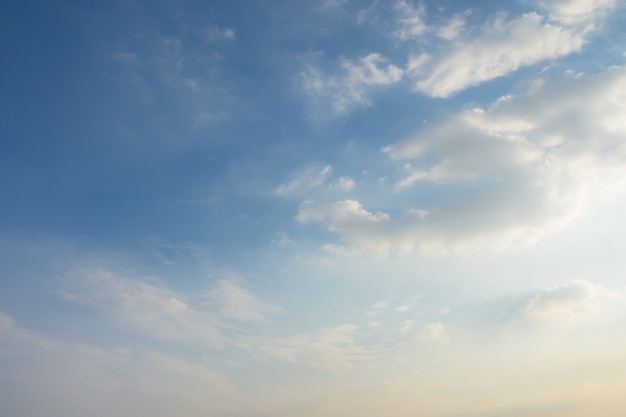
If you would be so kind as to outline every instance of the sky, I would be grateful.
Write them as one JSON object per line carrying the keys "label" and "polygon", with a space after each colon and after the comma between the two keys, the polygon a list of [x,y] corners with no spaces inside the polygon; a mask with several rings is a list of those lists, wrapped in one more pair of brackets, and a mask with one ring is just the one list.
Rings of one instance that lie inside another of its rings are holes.
{"label": "sky", "polygon": [[45,416],[318,417],[360,416],[507,417],[623,416],[626,412],[626,256],[626,30],[626,3],[620,0],[415,1],[405,0],[218,1],[170,0],[27,0],[3,2],[0,28],[0,414],[15,417]]}

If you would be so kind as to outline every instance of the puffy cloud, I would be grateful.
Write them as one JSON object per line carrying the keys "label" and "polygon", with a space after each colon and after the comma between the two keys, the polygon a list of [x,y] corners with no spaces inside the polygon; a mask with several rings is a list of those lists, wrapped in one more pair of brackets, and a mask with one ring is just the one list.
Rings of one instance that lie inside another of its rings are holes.
{"label": "puffy cloud", "polygon": [[[415,79],[415,89],[434,97],[447,97],[470,86],[476,85],[488,80],[508,74],[523,66],[531,65],[544,60],[557,58],[580,50],[585,42],[582,34],[545,22],[543,17],[535,13],[529,13],[511,19],[504,15],[500,15],[484,25],[476,35],[470,37],[465,41],[457,41],[447,46],[442,45],[439,52],[428,54],[415,55],[409,61],[407,74]],[[444,37],[452,37],[460,27],[461,23],[457,23],[442,32]]]}
{"label": "puffy cloud", "polygon": [[330,106],[335,115],[341,115],[355,107],[366,107],[372,104],[369,95],[371,90],[398,82],[403,76],[403,70],[392,64],[387,64],[386,59],[377,53],[371,53],[354,61],[342,59],[341,64],[342,74],[333,76],[325,76],[312,66],[308,66],[307,71],[301,73],[305,90],[315,98]]}
{"label": "puffy cloud", "polygon": [[[399,175],[394,184],[395,192],[407,195],[397,199],[399,207],[392,205],[394,197],[386,200],[386,206],[403,215],[369,211],[357,200],[329,202],[306,201],[300,206],[297,218],[300,222],[318,221],[353,246],[380,252],[409,252],[416,249],[465,249],[486,246],[506,248],[514,244],[533,243],[545,235],[566,225],[595,201],[623,189],[626,157],[626,124],[623,117],[626,105],[626,68],[615,67],[597,75],[566,74],[530,83],[524,92],[500,98],[486,109],[476,108],[430,123],[415,133],[383,150],[399,167]],[[438,185],[443,197],[434,201],[420,203],[418,188],[427,183]]]}

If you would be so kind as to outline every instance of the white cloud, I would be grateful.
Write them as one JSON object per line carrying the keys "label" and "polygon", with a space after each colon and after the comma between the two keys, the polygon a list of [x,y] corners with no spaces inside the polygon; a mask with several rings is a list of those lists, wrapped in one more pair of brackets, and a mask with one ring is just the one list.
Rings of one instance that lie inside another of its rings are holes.
{"label": "white cloud", "polygon": [[299,207],[297,218],[298,222],[319,222],[325,224],[329,231],[341,233],[347,241],[358,241],[360,245],[367,247],[374,251],[386,251],[388,248],[380,246],[386,243],[380,240],[382,234],[386,229],[384,225],[390,221],[390,216],[385,213],[372,213],[364,209],[358,201],[352,200],[346,200],[334,202],[317,202],[310,200],[306,200]]}
{"label": "white cloud", "polygon": [[307,200],[301,204],[297,218],[301,222],[320,221],[328,223],[330,231],[337,230],[338,226],[346,223],[357,224],[377,224],[385,222],[389,220],[389,215],[382,213],[371,213],[364,209],[358,201],[352,200],[345,200],[332,203],[319,203],[311,200]]}
{"label": "white cloud", "polygon": [[551,19],[567,24],[585,24],[599,18],[603,14],[617,6],[617,0],[559,0],[545,1],[543,0],[538,3],[548,10]]}
{"label": "white cloud", "polygon": [[353,179],[349,177],[348,177],[343,176],[339,178],[338,183],[338,187],[343,190],[346,191],[352,190],[355,186],[355,183]]}
{"label": "white cloud", "polygon": [[[261,322],[277,312],[278,308],[261,301],[254,295],[232,280],[221,280],[215,283],[214,288],[204,295],[211,309],[203,307],[201,302],[189,300],[189,297],[168,288],[156,279],[133,279],[99,268],[83,266],[76,266],[69,269],[63,278],[65,298],[75,302],[90,305],[103,310],[114,317],[119,325],[135,330],[157,339],[174,341],[184,344],[200,345],[211,348],[223,348],[228,341],[222,330],[232,327],[232,321],[243,322]],[[196,298],[201,298],[202,293],[198,293]]]}
{"label": "white cloud", "polygon": [[359,327],[349,324],[324,329],[311,333],[305,333],[281,339],[270,340],[259,347],[260,352],[266,356],[290,362],[303,362],[312,367],[325,369],[334,372],[345,372],[353,368],[356,363],[371,358],[371,353],[365,348],[357,344],[355,340],[355,333]]}
{"label": "white cloud", "polygon": [[395,308],[395,311],[400,312],[406,312],[410,310],[413,306],[411,305],[403,305]]}
{"label": "white cloud", "polygon": [[278,307],[266,303],[260,300],[253,294],[232,280],[220,280],[215,284],[215,288],[209,291],[206,296],[210,304],[217,307],[221,319],[231,319],[244,322],[246,321],[261,322],[267,321],[268,317],[280,311]]}
{"label": "white cloud", "polygon": [[334,115],[341,115],[355,107],[366,107],[372,104],[369,95],[372,90],[398,82],[403,76],[403,70],[392,64],[387,64],[386,59],[377,53],[371,53],[354,61],[341,59],[341,74],[333,76],[326,76],[312,66],[308,66],[307,71],[301,73],[305,90],[316,99],[330,106]]}
{"label": "white cloud", "polygon": [[[506,15],[499,15],[481,28],[478,34],[463,41],[457,41],[447,46],[439,46],[440,52],[430,54],[431,59],[426,61],[423,55],[416,55],[409,60],[408,75],[414,78],[416,89],[434,97],[447,97],[468,87],[476,85],[488,80],[508,74],[523,66],[531,65],[544,60],[557,58],[580,50],[585,42],[582,34],[545,22],[543,17],[535,13],[528,13],[510,20]],[[452,28],[443,35],[452,36]]]}
{"label": "white cloud", "polygon": [[289,183],[281,185],[274,190],[275,195],[283,196],[296,194],[299,192],[321,186],[325,183],[327,179],[332,173],[332,165],[327,165],[320,169],[318,166],[310,167],[300,172],[298,172],[292,175],[294,177]]}
{"label": "white cloud", "polygon": [[465,17],[461,15],[455,15],[448,21],[446,25],[442,26],[437,29],[437,35],[442,38],[448,41],[452,41],[458,38],[463,32],[465,28]]}
{"label": "white cloud", "polygon": [[418,335],[418,339],[423,341],[438,342],[446,342],[450,340],[450,338],[445,329],[442,323],[437,322],[428,324],[421,329]]}
{"label": "white cloud", "polygon": [[607,289],[601,286],[595,285],[583,280],[577,280],[566,284],[552,286],[544,289],[534,296],[523,309],[523,313],[526,318],[546,323],[559,323],[574,322],[595,316],[614,302],[620,299],[623,291]]}
{"label": "white cloud", "polygon": [[421,37],[426,32],[428,28],[424,20],[425,13],[426,13],[423,3],[416,7],[409,4],[406,0],[402,0],[397,2],[394,8],[400,17],[398,19],[398,28],[391,34],[396,38],[405,41]]}
{"label": "white cloud", "polygon": [[206,40],[209,42],[214,42],[224,40],[232,40],[236,39],[236,34],[234,28],[227,28],[209,27],[206,32]]}
{"label": "white cloud", "polygon": [[101,308],[112,314],[120,325],[137,330],[152,337],[164,340],[172,340],[187,344],[199,344],[214,348],[224,346],[224,337],[220,330],[220,319],[214,312],[202,310],[189,305],[185,301],[186,297],[165,287],[157,281],[147,281],[127,278],[102,269],[78,266],[73,268],[64,276],[65,296],[69,300]]}
{"label": "white cloud", "polygon": [[[626,123],[623,116],[626,106],[626,68],[615,67],[596,75],[565,74],[535,81],[518,94],[502,97],[485,109],[472,109],[428,124],[414,134],[382,150],[400,167],[393,189],[407,195],[397,200],[400,207],[394,207],[389,198],[385,205],[405,214],[393,216],[383,212],[371,212],[356,200],[321,202],[307,200],[300,206],[297,219],[302,222],[319,222],[354,247],[378,252],[453,249],[463,250],[487,246],[501,250],[517,244],[532,244],[547,234],[564,227],[595,202],[624,189]],[[419,204],[418,194],[412,190],[424,183],[437,183],[445,197],[438,201]],[[407,207],[413,194],[416,202]]]}

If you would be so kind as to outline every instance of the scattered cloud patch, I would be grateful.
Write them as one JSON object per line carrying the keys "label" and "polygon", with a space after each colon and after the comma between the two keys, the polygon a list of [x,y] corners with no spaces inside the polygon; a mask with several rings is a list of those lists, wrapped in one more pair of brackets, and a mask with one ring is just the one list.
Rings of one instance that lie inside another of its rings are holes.
{"label": "scattered cloud patch", "polygon": [[[580,50],[585,42],[582,34],[545,22],[544,18],[536,13],[528,13],[512,19],[505,15],[498,16],[483,26],[476,35],[469,37],[463,41],[457,41],[447,47],[441,47],[441,52],[415,55],[410,58],[407,74],[415,80],[415,86],[417,90],[433,97],[448,97],[457,92],[491,79],[506,75],[522,67],[546,60],[558,58]],[[460,30],[463,26],[459,23],[455,26],[443,31],[444,36],[453,36],[456,30]]]}
{"label": "scattered cloud patch", "polygon": [[446,24],[438,28],[436,32],[437,36],[448,41],[453,41],[461,35],[465,29],[466,20],[463,15],[454,15]]}
{"label": "scattered cloud patch", "polygon": [[227,28],[209,27],[206,32],[206,40],[209,42],[215,42],[225,40],[235,40],[236,36],[235,29],[231,28]]}
{"label": "scattered cloud patch", "polygon": [[375,90],[395,83],[401,80],[403,76],[403,70],[393,64],[389,64],[385,58],[377,53],[371,53],[356,60],[340,59],[340,65],[341,69],[338,75],[325,75],[313,66],[309,65],[306,70],[300,74],[305,90],[315,99],[330,107],[336,117],[344,114],[356,107],[368,107],[373,104],[370,98],[370,93]]}
{"label": "scattered cloud patch", "polygon": [[418,334],[418,340],[432,342],[446,342],[451,339],[442,323],[437,322],[428,324],[423,327]]}
{"label": "scattered cloud patch", "polygon": [[343,177],[340,177],[337,183],[338,188],[339,188],[345,191],[349,191],[353,189],[355,187],[355,183],[353,179],[349,177],[341,176]]}
{"label": "scattered cloud patch", "polygon": [[451,190],[451,194],[440,201],[427,204],[393,208],[405,214],[392,216],[388,213],[370,211],[357,200],[326,202],[307,200],[301,204],[296,219],[301,222],[319,222],[354,247],[380,253],[398,252],[405,253],[416,250],[470,250],[486,247],[501,250],[516,245],[531,245],[544,236],[568,225],[595,202],[625,191],[624,171],[626,164],[626,125],[623,116],[626,103],[626,68],[613,67],[600,74],[586,75],[566,73],[535,81],[518,94],[503,96],[486,108],[471,109],[426,125],[415,133],[382,150],[399,169],[392,189],[397,193],[415,193],[414,189],[428,183]]}
{"label": "scattered cloud patch", "polygon": [[400,40],[405,41],[419,38],[427,32],[428,27],[424,19],[426,12],[426,8],[422,3],[417,6],[410,5],[406,0],[401,0],[395,4],[394,8],[399,17],[397,22],[398,28],[392,32],[392,36]]}

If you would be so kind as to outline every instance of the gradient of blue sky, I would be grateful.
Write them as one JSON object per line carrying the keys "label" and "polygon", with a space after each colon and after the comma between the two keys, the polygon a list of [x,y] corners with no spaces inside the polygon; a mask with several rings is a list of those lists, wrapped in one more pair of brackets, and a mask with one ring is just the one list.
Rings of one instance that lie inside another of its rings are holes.
{"label": "gradient of blue sky", "polygon": [[626,6],[621,0],[525,0],[502,2],[316,0],[308,2],[270,1],[32,1],[4,3],[0,17],[0,136],[0,414],[15,416],[184,416],[232,417],[433,416],[623,416],[626,385],[625,270],[626,148]]}

